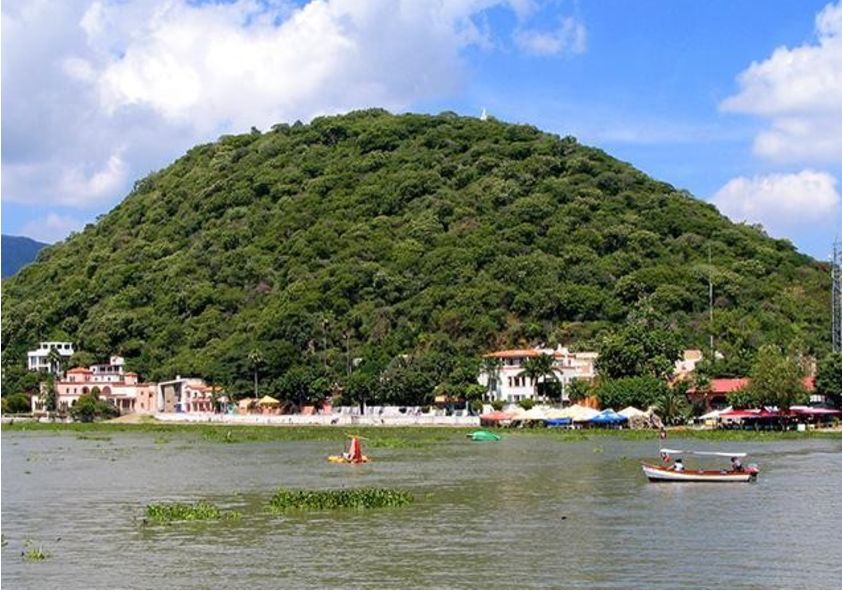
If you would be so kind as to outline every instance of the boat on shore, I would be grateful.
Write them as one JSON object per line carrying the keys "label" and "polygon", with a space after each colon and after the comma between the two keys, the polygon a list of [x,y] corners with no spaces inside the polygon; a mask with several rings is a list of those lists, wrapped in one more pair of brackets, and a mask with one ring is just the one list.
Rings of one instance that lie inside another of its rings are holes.
{"label": "boat on shore", "polygon": [[[675,465],[657,464],[642,462],[642,470],[650,482],[670,481],[689,482],[712,482],[731,483],[748,482],[756,479],[760,470],[754,465],[743,466],[738,464],[729,469],[687,469],[682,466],[677,469]],[[746,453],[711,452],[705,451],[692,451],[668,449],[661,449],[661,458],[666,462],[670,460],[671,455],[680,454],[705,457],[729,457],[733,461],[746,457]]]}

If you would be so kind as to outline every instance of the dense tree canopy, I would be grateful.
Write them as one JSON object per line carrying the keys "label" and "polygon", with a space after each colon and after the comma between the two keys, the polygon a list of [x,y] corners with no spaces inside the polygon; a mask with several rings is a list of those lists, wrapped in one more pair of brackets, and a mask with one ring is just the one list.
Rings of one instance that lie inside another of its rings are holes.
{"label": "dense tree canopy", "polygon": [[[394,116],[377,109],[230,136],[194,148],[172,165],[141,180],[117,207],[63,242],[44,249],[36,261],[2,284],[2,390],[10,394],[29,387],[24,354],[40,340],[70,338],[89,359],[122,353],[129,367],[151,381],[182,375],[212,378],[237,396],[253,394],[256,375],[260,391],[290,390],[305,401],[346,380],[351,361],[402,388],[389,393],[396,401],[423,394],[425,401],[442,382],[452,382],[458,355],[476,356],[485,350],[542,341],[595,349],[643,302],[669,320],[683,348],[703,346],[710,332],[727,361],[764,343],[803,344],[807,353],[823,356],[828,336],[829,281],[824,265],[797,253],[788,241],[769,238],[760,228],[728,222],[713,206],[648,176],[599,150],[530,127],[445,114]],[[708,323],[708,277],[714,283],[715,317]],[[355,389],[361,399],[371,382],[359,380]],[[389,364],[403,354],[410,358],[406,368]]]}

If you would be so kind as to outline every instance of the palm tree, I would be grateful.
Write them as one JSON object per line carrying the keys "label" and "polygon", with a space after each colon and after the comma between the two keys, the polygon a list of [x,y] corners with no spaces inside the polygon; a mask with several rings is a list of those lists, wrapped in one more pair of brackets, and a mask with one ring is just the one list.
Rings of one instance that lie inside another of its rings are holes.
{"label": "palm tree", "polygon": [[501,362],[498,358],[492,357],[484,358],[480,366],[480,372],[486,375],[486,392],[489,396],[496,390],[499,379],[499,373],[502,366]]}
{"label": "palm tree", "polygon": [[[538,389],[538,380],[549,376],[555,379],[555,360],[551,355],[543,353],[536,357],[527,359],[524,363],[523,370],[519,375],[530,378],[532,383],[535,396],[539,396]],[[542,391],[540,396],[544,396]]]}
{"label": "palm tree", "polygon": [[51,347],[46,357],[49,364],[50,370],[54,377],[58,377],[61,372],[62,363],[62,358],[55,346],[51,346]]}
{"label": "palm tree", "polygon": [[260,351],[255,349],[248,354],[248,358],[252,365],[254,369],[254,399],[260,398],[258,396],[258,368],[263,362],[264,364],[264,359]]}

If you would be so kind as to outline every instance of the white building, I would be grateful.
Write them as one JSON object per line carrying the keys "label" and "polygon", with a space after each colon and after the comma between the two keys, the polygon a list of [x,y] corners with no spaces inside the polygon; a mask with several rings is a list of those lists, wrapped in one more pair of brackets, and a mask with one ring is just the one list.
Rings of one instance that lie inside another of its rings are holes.
{"label": "white building", "polygon": [[209,385],[199,378],[182,378],[178,375],[175,380],[164,381],[157,384],[156,405],[158,411],[167,413],[178,412],[182,413],[201,412],[212,412],[214,408],[214,399],[227,401],[223,394],[222,387]]}
{"label": "white building", "polygon": [[54,365],[49,360],[49,355],[54,348],[58,354],[65,363],[74,353],[73,344],[69,342],[42,342],[36,350],[28,351],[27,355],[28,359],[27,366],[29,370],[44,371],[42,372],[55,373],[60,372],[63,364],[56,366],[60,369],[54,369]]}
{"label": "white building", "polygon": [[[538,348],[507,350],[484,354],[485,359],[491,358],[497,360],[499,366],[495,378],[489,379],[487,372],[481,372],[477,382],[489,388],[488,396],[492,400],[500,400],[515,403],[527,398],[535,398],[536,392],[530,378],[523,374],[525,360],[544,354],[552,356],[555,362],[554,378],[562,384],[562,400],[567,401],[567,387],[573,379],[591,380],[596,376],[595,363],[599,353],[593,352],[572,352],[560,345],[556,349]],[[537,381],[543,382],[543,378]]]}

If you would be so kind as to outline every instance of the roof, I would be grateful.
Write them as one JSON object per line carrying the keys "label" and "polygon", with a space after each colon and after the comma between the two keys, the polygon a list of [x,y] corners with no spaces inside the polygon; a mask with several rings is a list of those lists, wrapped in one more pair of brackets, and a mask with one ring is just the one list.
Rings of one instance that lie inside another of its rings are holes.
{"label": "roof", "polygon": [[746,378],[735,378],[731,379],[727,378],[714,378],[716,379],[711,379],[709,387],[705,390],[694,388],[688,390],[688,393],[714,393],[725,394],[746,388],[750,379]]}
{"label": "roof", "polygon": [[92,373],[89,369],[81,367],[77,367],[75,368],[69,369],[67,373],[75,373],[90,374]]}
{"label": "roof", "polygon": [[484,357],[495,357],[499,358],[514,357],[537,357],[541,353],[534,349],[515,349],[513,350],[504,350],[485,354]]}

